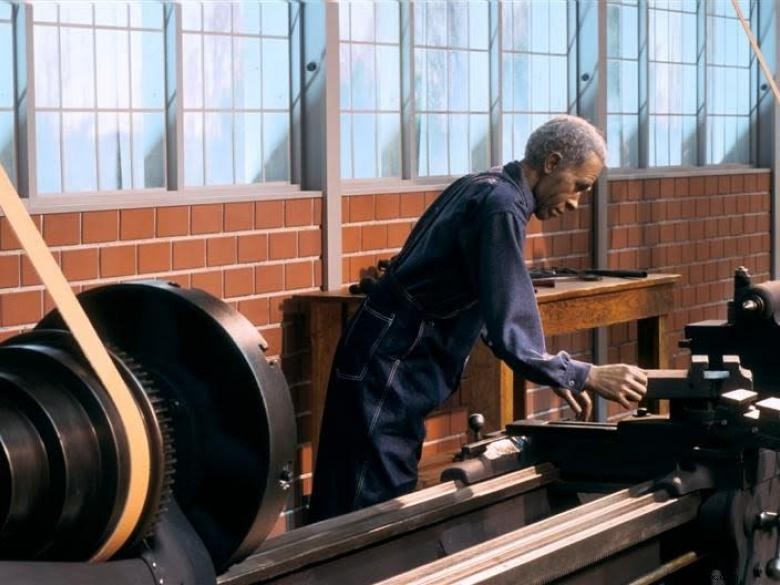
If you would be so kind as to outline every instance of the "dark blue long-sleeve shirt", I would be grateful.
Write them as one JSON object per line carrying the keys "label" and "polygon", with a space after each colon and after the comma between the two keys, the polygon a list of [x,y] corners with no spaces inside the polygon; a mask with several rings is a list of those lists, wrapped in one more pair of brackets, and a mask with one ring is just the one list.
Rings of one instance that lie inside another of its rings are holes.
{"label": "dark blue long-sleeve shirt", "polygon": [[[535,208],[535,199],[523,176],[520,163],[514,162],[488,172],[463,177],[445,190],[418,222],[394,264],[393,273],[403,291],[429,315],[463,321],[458,330],[479,331],[484,324],[486,341],[495,354],[522,376],[537,383],[564,387],[579,391],[583,389],[591,364],[572,359],[566,351],[551,355],[546,353],[544,337],[531,280],[525,264],[523,250],[527,224]],[[453,351],[467,355],[476,339],[457,340],[468,348],[452,347]]]}

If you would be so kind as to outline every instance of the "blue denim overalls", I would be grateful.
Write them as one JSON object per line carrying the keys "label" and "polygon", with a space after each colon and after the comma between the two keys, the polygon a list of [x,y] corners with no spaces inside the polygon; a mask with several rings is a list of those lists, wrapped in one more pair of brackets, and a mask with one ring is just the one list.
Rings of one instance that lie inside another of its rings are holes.
{"label": "blue denim overalls", "polygon": [[372,290],[348,324],[336,350],[326,399],[309,514],[310,522],[341,514],[411,492],[417,483],[417,467],[425,434],[423,419],[457,388],[466,360],[481,331],[493,352],[526,378],[536,382],[582,390],[590,366],[563,353],[547,355],[533,289],[523,258],[525,227],[535,205],[517,162],[483,173],[463,177],[446,189],[418,221],[398,257]]}

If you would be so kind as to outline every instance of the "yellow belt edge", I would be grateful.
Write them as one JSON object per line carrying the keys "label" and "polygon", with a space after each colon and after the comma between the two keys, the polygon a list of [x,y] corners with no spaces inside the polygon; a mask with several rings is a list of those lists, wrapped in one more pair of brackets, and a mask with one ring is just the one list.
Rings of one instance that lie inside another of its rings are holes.
{"label": "yellow belt edge", "polygon": [[150,481],[150,444],[140,409],[50,251],[49,250],[4,170],[0,164],[0,206],[28,257],[89,363],[117,409],[127,440],[129,455],[129,477],[127,494],[118,520],[114,528],[89,561],[103,561],[115,554],[131,537],[140,520],[147,497]]}

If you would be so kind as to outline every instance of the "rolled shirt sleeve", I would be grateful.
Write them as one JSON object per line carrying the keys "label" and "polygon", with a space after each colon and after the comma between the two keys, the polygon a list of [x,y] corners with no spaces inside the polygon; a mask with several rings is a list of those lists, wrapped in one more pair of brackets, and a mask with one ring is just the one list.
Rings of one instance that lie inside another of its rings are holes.
{"label": "rolled shirt sleeve", "polygon": [[532,282],[524,261],[523,246],[525,238],[525,225],[517,216],[509,211],[498,211],[487,217],[480,231],[478,289],[479,302],[486,329],[486,341],[496,355],[522,376],[536,383],[562,387],[578,392],[582,391],[592,364],[573,359],[565,350],[552,355],[545,352],[545,341]]}

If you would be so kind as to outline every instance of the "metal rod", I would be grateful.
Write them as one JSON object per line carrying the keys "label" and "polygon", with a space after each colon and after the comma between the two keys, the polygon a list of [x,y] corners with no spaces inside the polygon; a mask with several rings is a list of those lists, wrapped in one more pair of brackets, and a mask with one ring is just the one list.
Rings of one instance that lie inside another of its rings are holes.
{"label": "metal rod", "polygon": [[661,565],[652,571],[630,582],[628,585],[651,585],[660,579],[676,572],[702,559],[702,555],[694,551],[689,551],[668,562]]}

